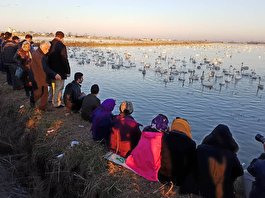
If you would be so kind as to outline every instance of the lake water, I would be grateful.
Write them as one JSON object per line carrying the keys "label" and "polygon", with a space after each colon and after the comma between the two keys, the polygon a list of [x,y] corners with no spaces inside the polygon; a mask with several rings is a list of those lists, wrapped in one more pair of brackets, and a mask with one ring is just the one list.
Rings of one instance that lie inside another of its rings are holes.
{"label": "lake water", "polygon": [[[265,134],[265,101],[264,97],[265,91],[262,89],[258,89],[259,77],[261,78],[260,85],[265,83],[265,45],[212,44],[212,45],[166,46],[143,47],[99,48],[69,48],[68,52],[71,69],[71,77],[67,79],[67,83],[71,81],[75,72],[80,71],[84,74],[84,80],[82,85],[82,89],[85,93],[89,93],[91,85],[97,83],[100,87],[100,93],[98,97],[103,101],[107,98],[112,98],[116,99],[116,106],[113,114],[119,114],[119,104],[124,100],[128,100],[133,102],[134,108],[133,116],[137,121],[145,126],[148,125],[155,116],[160,113],[165,114],[171,122],[175,116],[186,118],[191,124],[193,137],[197,144],[200,144],[203,138],[208,134],[220,123],[228,125],[240,147],[238,155],[242,163],[248,164],[253,158],[258,156],[263,150],[261,143],[258,143],[254,138],[257,133]],[[250,68],[242,73],[252,73],[252,76],[256,73],[257,80],[255,77],[245,76],[238,80],[231,76],[241,70],[242,63]],[[189,78],[193,69],[196,75],[200,78],[204,70],[205,82],[210,82],[211,89],[203,85],[200,79],[192,81]],[[135,63],[136,67],[127,67],[113,68],[112,63],[116,64],[122,57],[123,65],[128,65],[130,60],[131,64]],[[183,73],[176,75],[172,75],[175,79],[169,82],[169,71],[186,71],[185,77]],[[211,71],[224,76],[218,78],[210,77]],[[145,75],[139,70],[145,65],[147,66]],[[186,79],[184,81],[178,80],[180,76]],[[223,68],[228,75],[223,75]],[[161,74],[165,69],[168,73]],[[85,62],[90,58],[90,63]],[[227,82],[223,83],[226,78]]]}

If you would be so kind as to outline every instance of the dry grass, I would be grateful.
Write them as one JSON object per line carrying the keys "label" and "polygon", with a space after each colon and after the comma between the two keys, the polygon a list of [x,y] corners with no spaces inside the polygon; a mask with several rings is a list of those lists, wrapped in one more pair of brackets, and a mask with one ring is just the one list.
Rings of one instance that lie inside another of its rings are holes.
{"label": "dry grass", "polygon": [[[90,132],[90,124],[82,120],[80,114],[69,114],[63,109],[53,109],[50,105],[47,112],[37,112],[31,109],[29,105],[29,101],[25,98],[23,91],[14,91],[4,84],[4,76],[0,73],[0,99],[1,117],[0,134],[1,140],[12,146],[12,151],[1,158],[0,165],[6,167],[10,180],[9,185],[5,186],[4,190],[4,197],[28,197],[28,193],[32,197],[82,197],[86,198],[97,197],[189,197],[191,196],[178,195],[178,188],[172,185],[165,185],[155,182],[150,182],[128,170],[104,159],[103,157],[106,152],[104,145],[93,141]],[[13,189],[12,193],[17,193],[19,188],[21,195],[13,196],[7,186]],[[81,144],[71,147],[71,142],[75,140]],[[4,182],[0,179],[0,186]],[[58,155],[63,156],[58,159]],[[0,172],[0,176],[5,174]],[[193,194],[192,197],[198,197]],[[18,182],[20,188],[17,187]]]}

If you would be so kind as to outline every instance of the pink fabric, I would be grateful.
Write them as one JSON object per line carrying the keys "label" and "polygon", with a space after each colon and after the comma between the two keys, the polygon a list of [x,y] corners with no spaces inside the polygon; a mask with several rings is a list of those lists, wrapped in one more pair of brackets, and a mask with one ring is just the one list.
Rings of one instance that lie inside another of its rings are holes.
{"label": "pink fabric", "polygon": [[137,146],[136,147],[128,157],[126,161],[127,166],[129,167],[136,172],[136,173],[150,181],[158,181],[158,172],[160,168],[161,164],[161,153],[162,139],[163,133],[157,132],[142,132],[141,138]]}

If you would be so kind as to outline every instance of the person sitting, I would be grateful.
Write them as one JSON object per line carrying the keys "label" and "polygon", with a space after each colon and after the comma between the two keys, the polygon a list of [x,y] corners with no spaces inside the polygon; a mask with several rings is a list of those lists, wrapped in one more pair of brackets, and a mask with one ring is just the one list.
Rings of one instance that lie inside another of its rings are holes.
{"label": "person sitting", "polygon": [[[85,96],[85,93],[81,92],[81,85],[83,81],[83,75],[81,72],[77,72],[74,76],[74,80],[66,86],[64,93],[64,97],[63,95],[65,105],[68,111],[72,111],[76,113],[79,111],[82,105],[82,102]],[[59,105],[58,107],[60,107]]]}
{"label": "person sitting", "polygon": [[217,197],[215,198],[228,198],[235,197],[233,184],[237,177],[243,175],[243,169],[237,157],[236,153],[239,149],[238,145],[234,139],[229,129],[226,125],[219,124],[210,134],[203,139],[202,144],[198,146],[196,151],[197,159],[196,158],[197,163],[196,178],[199,189],[199,193],[204,197],[209,198]]}
{"label": "person sitting", "polygon": [[96,141],[105,141],[107,138],[109,136],[112,125],[113,116],[112,112],[115,106],[115,100],[110,98],[103,101],[101,105],[96,108],[92,114],[92,124],[91,128],[93,139]]}
{"label": "person sitting", "polygon": [[97,97],[97,96],[99,92],[99,86],[96,84],[95,84],[91,86],[91,93],[84,97],[84,99],[82,103],[81,112],[81,117],[85,120],[91,122],[92,122],[92,112],[100,105],[100,101]]}
{"label": "person sitting", "polygon": [[109,150],[125,158],[129,155],[134,148],[135,148],[139,141],[141,136],[141,131],[139,127],[140,125],[134,119],[131,115],[133,112],[133,104],[129,101],[123,101],[120,106],[120,114],[114,117],[113,124],[111,131],[108,143]]}
{"label": "person sitting", "polygon": [[162,142],[162,149],[161,153],[162,157],[161,162],[161,167],[159,171],[158,177],[160,182],[164,183],[172,181],[175,184],[179,186],[183,184],[187,175],[191,172],[193,164],[195,163],[196,149],[196,143],[192,140],[191,129],[190,125],[187,120],[182,118],[178,117],[173,120],[170,131],[165,133],[164,134]]}
{"label": "person sitting", "polygon": [[264,151],[258,158],[254,158],[251,162],[244,174],[244,179],[245,185],[244,185],[246,193],[246,197],[253,198],[264,198],[265,196],[265,137],[259,134],[255,136],[255,139],[263,144],[263,147]]}
{"label": "person sitting", "polygon": [[164,114],[159,114],[152,120],[151,125],[144,128],[139,142],[137,146],[133,149],[131,153],[126,160],[126,165],[138,174],[150,181],[158,181],[158,172],[160,168],[161,164],[161,150],[163,133],[168,130],[168,119]]}

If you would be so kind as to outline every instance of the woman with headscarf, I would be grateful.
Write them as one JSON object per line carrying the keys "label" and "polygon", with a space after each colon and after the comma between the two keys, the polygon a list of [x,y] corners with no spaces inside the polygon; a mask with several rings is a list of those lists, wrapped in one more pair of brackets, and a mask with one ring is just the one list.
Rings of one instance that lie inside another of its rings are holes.
{"label": "woman with headscarf", "polygon": [[139,127],[140,125],[134,119],[131,115],[133,111],[133,104],[129,101],[123,101],[120,106],[120,114],[114,117],[113,124],[108,142],[109,142],[108,146],[111,151],[116,153],[121,156],[126,158],[136,146],[138,143],[140,139],[141,135],[141,131]]}
{"label": "woman with headscarf", "polygon": [[158,181],[158,171],[161,165],[161,150],[163,133],[168,130],[168,119],[164,114],[159,114],[152,120],[151,124],[143,129],[140,140],[138,144],[126,160],[126,165],[138,174],[150,181]]}
{"label": "woman with headscarf", "polygon": [[182,118],[178,117],[173,120],[170,131],[165,133],[163,137],[161,155],[162,153],[161,167],[159,171],[159,181],[163,183],[172,181],[175,184],[179,186],[183,183],[186,177],[191,171],[193,167],[195,160],[196,143],[192,140],[191,129],[190,125],[187,120]]}
{"label": "woman with headscarf", "polygon": [[96,108],[92,114],[92,125],[91,129],[93,138],[95,141],[100,141],[107,138],[109,136],[112,125],[113,116],[112,112],[115,106],[115,100],[113,99],[105,99],[100,106]]}
{"label": "woman with headscarf", "polygon": [[237,177],[243,175],[243,169],[237,157],[236,153],[239,149],[238,145],[234,139],[229,129],[226,125],[219,124],[210,134],[206,136],[202,142],[202,144],[197,147],[197,163],[196,178],[199,189],[200,194],[205,197],[210,198],[231,198],[235,197],[234,189],[233,184]]}
{"label": "woman with headscarf", "polygon": [[31,46],[30,42],[26,41],[25,40],[22,44],[21,49],[20,47],[14,57],[15,61],[18,63],[18,67],[22,69],[22,74],[20,78],[21,81],[23,82],[26,95],[26,96],[30,97],[31,100],[33,100],[33,91],[29,78],[30,64],[32,60],[32,56],[30,51],[31,47]]}

